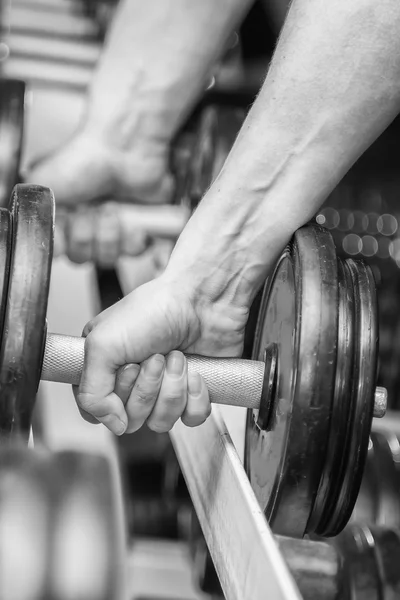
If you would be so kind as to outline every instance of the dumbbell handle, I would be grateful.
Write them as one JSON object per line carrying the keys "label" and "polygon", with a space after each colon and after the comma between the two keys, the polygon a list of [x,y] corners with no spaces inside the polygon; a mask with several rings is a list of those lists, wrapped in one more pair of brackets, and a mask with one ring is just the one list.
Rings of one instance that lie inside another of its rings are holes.
{"label": "dumbbell handle", "polygon": [[[254,409],[259,408],[261,399],[264,379],[265,366],[264,362],[234,358],[214,358],[192,355],[186,355],[189,371],[197,372],[203,377],[208,388],[211,402]],[[43,361],[41,377],[42,380],[79,385],[84,361],[84,338],[49,333],[47,337]]]}

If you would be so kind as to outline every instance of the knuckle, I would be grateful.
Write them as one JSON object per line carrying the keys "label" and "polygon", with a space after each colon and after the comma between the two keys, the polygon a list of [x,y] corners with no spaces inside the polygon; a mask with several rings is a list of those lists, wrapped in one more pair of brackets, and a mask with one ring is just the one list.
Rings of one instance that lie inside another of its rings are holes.
{"label": "knuckle", "polygon": [[134,387],[133,396],[134,401],[139,404],[145,406],[155,401],[157,397],[158,389],[152,389],[147,385],[142,383],[137,385]]}
{"label": "knuckle", "polygon": [[78,392],[77,397],[77,403],[80,409],[85,412],[93,416],[94,417],[96,413],[96,402],[89,394],[82,392]]}
{"label": "knuckle", "polygon": [[171,409],[175,408],[180,407],[186,398],[186,394],[184,388],[180,389],[175,389],[163,391],[159,398],[159,402],[160,402],[166,405]]}
{"label": "knuckle", "polygon": [[101,348],[103,344],[103,337],[101,333],[95,325],[92,325],[92,329],[90,329],[88,334],[85,339],[85,353],[90,354],[95,353],[93,352],[98,352],[99,348]]}

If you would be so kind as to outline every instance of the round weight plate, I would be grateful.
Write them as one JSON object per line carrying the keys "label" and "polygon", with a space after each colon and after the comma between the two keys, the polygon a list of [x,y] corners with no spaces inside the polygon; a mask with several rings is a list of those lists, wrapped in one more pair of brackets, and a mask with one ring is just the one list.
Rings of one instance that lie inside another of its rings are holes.
{"label": "round weight plate", "polygon": [[51,467],[50,455],[13,445],[8,448],[3,447],[0,456],[0,597],[4,600],[49,598],[47,586],[48,564],[51,551],[51,532],[49,521],[49,513],[51,509],[45,483],[43,479],[44,472]]}
{"label": "round weight plate", "polygon": [[3,332],[4,319],[7,302],[9,279],[10,259],[11,241],[12,227],[10,214],[8,210],[0,207],[0,340]]}
{"label": "round weight plate", "polygon": [[374,523],[379,526],[392,527],[396,528],[400,526],[400,512],[399,481],[398,466],[395,459],[398,460],[399,444],[397,438],[393,433],[387,432],[371,432],[371,440],[374,451],[374,460],[373,462],[375,486],[375,492],[378,497],[377,509]]}
{"label": "round weight plate", "polygon": [[21,81],[16,80],[0,79],[0,207],[4,207],[8,205],[11,192],[14,186],[18,181],[23,133],[24,117],[25,83]]}
{"label": "round weight plate", "polygon": [[334,244],[331,235],[315,223],[297,230],[292,242],[282,255],[266,289],[261,304],[252,357],[262,361],[267,345],[276,343],[278,353],[276,390],[268,426],[262,431],[257,424],[257,411],[248,411],[245,445],[245,466],[255,494],[274,532],[294,536],[304,536],[321,480],[328,442],[332,400],[334,394],[338,329],[338,305],[337,262]]}
{"label": "round weight plate", "polygon": [[376,384],[378,347],[377,304],[375,284],[371,270],[361,261],[354,261],[349,259],[344,262],[344,268],[349,270],[353,282],[354,294],[355,319],[354,326],[355,351],[352,376],[349,382],[352,387],[352,404],[348,422],[348,435],[346,447],[343,452],[347,457],[342,474],[337,500],[328,521],[324,523],[324,535],[337,535],[347,523],[353,510],[359,491],[367,455],[374,407],[374,397]]}
{"label": "round weight plate", "polygon": [[373,535],[367,526],[359,525],[353,525],[348,527],[338,536],[331,541],[336,546],[343,557],[344,573],[343,579],[344,587],[343,593],[340,597],[346,598],[368,600],[382,600],[380,579],[380,575],[377,563],[375,551],[375,543]]}
{"label": "round weight plate", "polygon": [[193,212],[212,182],[214,169],[215,157],[215,153],[217,144],[218,110],[215,106],[207,106],[197,117],[198,122],[195,129],[194,136],[194,146],[186,177],[186,190],[183,198]]}
{"label": "round weight plate", "polygon": [[48,474],[48,484],[52,489],[52,503],[53,507],[52,524],[53,543],[50,564],[50,598],[67,599],[78,598],[82,600],[116,600],[123,597],[124,573],[126,561],[124,542],[125,530],[121,491],[118,485],[118,478],[113,476],[110,464],[106,457],[76,452],[63,452],[56,455],[53,460],[53,471]]}
{"label": "round weight plate", "polygon": [[317,496],[309,523],[308,529],[324,536],[323,522],[334,508],[340,488],[341,475],[346,466],[347,459],[344,449],[347,445],[349,412],[351,408],[351,388],[349,384],[352,375],[354,350],[354,298],[352,282],[340,259],[338,259],[338,279],[339,301],[338,336],[337,363],[334,394],[333,398],[331,422],[326,459]]}
{"label": "round weight plate", "polygon": [[31,416],[40,376],[41,364],[46,332],[46,315],[49,290],[54,230],[54,198],[50,190],[38,186],[26,185],[17,185],[13,193],[10,208],[12,224],[12,238],[8,298],[5,313],[0,358],[0,440],[20,435],[27,440],[29,436]]}
{"label": "round weight plate", "polygon": [[400,598],[400,573],[399,569],[400,557],[400,538],[398,532],[392,529],[378,528],[372,528],[371,531],[374,537],[376,560],[380,577],[382,592],[382,597],[386,600],[394,600]]}
{"label": "round weight plate", "polygon": [[359,523],[376,523],[376,519],[379,503],[379,485],[376,480],[375,453],[375,449],[372,440],[371,440],[369,445],[366,463],[360,489],[354,509],[350,520],[350,524]]}
{"label": "round weight plate", "polygon": [[[391,444],[390,438],[387,433],[371,432],[371,440],[374,450],[374,461],[373,465],[375,472],[375,488],[378,498],[378,502],[375,520],[374,524],[386,527],[398,527],[400,524],[400,503],[398,483],[398,475],[390,446]],[[398,442],[396,437],[393,433],[393,442]]]}

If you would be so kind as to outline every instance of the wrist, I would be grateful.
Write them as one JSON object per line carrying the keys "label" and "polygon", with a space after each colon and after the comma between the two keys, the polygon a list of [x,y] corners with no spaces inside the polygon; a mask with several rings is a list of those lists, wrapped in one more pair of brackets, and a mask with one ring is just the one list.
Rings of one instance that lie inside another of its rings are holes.
{"label": "wrist", "polygon": [[292,233],[274,218],[251,216],[246,215],[246,206],[251,204],[249,196],[245,194],[242,198],[240,209],[235,210],[232,196],[229,196],[231,206],[221,210],[223,203],[218,194],[214,195],[211,189],[183,231],[173,252],[164,275],[171,281],[185,282],[194,304],[202,304],[217,303],[222,305],[248,309],[257,292],[263,284],[268,274],[274,266],[281,251],[290,238]]}

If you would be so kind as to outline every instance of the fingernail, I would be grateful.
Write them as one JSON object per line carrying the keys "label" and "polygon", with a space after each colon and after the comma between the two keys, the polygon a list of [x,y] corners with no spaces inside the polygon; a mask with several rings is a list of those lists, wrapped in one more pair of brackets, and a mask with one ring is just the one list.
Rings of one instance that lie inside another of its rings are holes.
{"label": "fingernail", "polygon": [[169,355],[167,359],[167,363],[166,368],[169,375],[181,376],[183,374],[185,366],[185,359],[182,353],[177,351],[172,351]]}
{"label": "fingernail", "polygon": [[114,415],[108,415],[99,419],[99,420],[117,436],[121,436],[125,432],[126,428],[126,424],[120,419]]}
{"label": "fingernail", "polygon": [[199,373],[195,372],[191,372],[189,373],[188,374],[188,390],[190,395],[198,395],[201,393],[202,389],[202,381],[200,376]]}
{"label": "fingernail", "polygon": [[155,380],[159,379],[162,373],[164,368],[165,362],[164,356],[160,354],[156,354],[147,360],[144,364],[144,372],[147,377]]}

